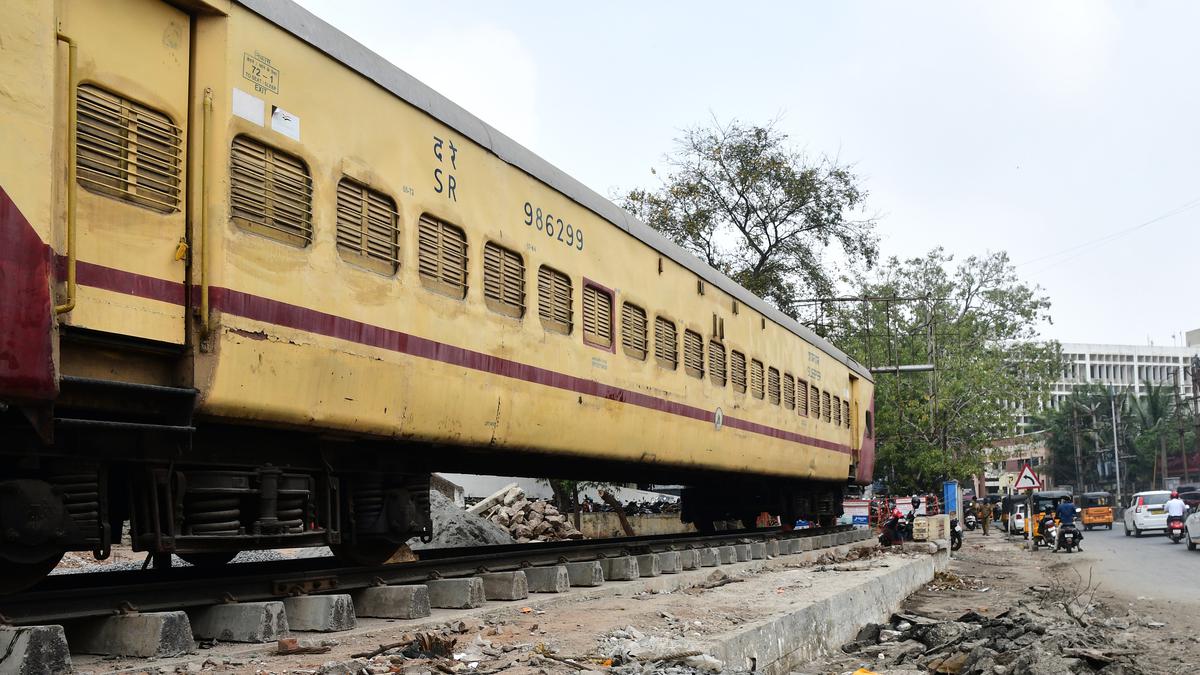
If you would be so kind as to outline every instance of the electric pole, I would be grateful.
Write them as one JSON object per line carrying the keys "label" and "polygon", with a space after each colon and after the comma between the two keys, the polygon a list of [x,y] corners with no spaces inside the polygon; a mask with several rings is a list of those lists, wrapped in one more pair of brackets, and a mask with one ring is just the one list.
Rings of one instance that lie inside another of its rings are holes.
{"label": "electric pole", "polygon": [[1123,507],[1124,505],[1122,494],[1117,428],[1117,415],[1115,403],[1116,397],[1116,392],[1112,390],[1110,400],[1112,414],[1113,450],[1116,481],[1117,503]]}

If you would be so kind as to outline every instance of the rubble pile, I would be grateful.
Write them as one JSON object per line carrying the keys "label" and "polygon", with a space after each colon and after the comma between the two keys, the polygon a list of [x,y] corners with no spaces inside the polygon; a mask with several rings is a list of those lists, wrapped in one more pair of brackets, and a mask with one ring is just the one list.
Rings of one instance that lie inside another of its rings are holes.
{"label": "rubble pile", "polygon": [[1102,622],[1078,621],[1065,614],[1057,614],[1020,606],[989,618],[971,610],[954,621],[939,621],[911,614],[894,614],[888,624],[868,624],[858,634],[855,640],[842,646],[842,651],[869,660],[872,668],[881,673],[914,671],[955,675],[1041,675],[1049,673],[1141,673],[1133,660],[1138,650],[1122,648],[1126,641],[1120,630],[1121,622],[1110,619]]}
{"label": "rubble pile", "polygon": [[431,515],[433,522],[433,539],[429,542],[422,542],[418,539],[409,540],[409,547],[413,550],[436,548],[510,544],[514,543],[507,529],[497,527],[487,520],[463,510],[440,491],[430,490]]}
{"label": "rubble pile", "polygon": [[482,512],[482,516],[493,524],[505,530],[519,543],[554,541],[569,539],[581,539],[585,536],[572,524],[568,515],[560,513],[554,505],[542,499],[528,500],[523,490],[518,487],[511,487]]}

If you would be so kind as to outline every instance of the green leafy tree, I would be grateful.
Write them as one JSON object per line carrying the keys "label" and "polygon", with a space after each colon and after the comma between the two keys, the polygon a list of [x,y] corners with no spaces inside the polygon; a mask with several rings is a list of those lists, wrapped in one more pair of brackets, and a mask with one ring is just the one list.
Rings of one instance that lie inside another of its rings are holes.
{"label": "green leafy tree", "polygon": [[840,267],[871,267],[878,255],[873,219],[856,217],[867,195],[851,168],[829,158],[812,159],[791,147],[788,137],[773,124],[749,125],[736,122],[687,129],[676,141],[675,151],[666,158],[667,171],[658,187],[632,190],[619,198],[622,206],[685,249],[793,317],[801,297],[832,295]]}
{"label": "green leafy tree", "polygon": [[1048,320],[1049,301],[1040,290],[1020,280],[1005,252],[969,257],[956,264],[953,257],[939,248],[922,257],[907,259],[889,258],[871,277],[863,279],[855,294],[863,298],[918,298],[910,301],[871,300],[827,307],[828,323],[821,328],[835,343],[860,362],[878,367],[902,364],[933,364],[933,372],[905,374],[881,373],[876,377],[877,472],[897,491],[932,490],[945,478],[968,479],[993,459],[991,441],[1013,433],[1015,408],[1034,410],[1062,366],[1058,343],[1038,341],[1037,325]]}

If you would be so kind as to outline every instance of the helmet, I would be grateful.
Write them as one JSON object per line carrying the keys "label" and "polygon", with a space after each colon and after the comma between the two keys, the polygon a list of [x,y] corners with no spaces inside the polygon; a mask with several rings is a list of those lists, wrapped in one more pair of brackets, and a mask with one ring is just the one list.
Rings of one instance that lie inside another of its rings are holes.
{"label": "helmet", "polygon": [[911,502],[914,507],[918,507],[921,503],[921,499],[918,497],[913,497]]}
{"label": "helmet", "polygon": [[1176,489],[1171,492],[1171,498],[1177,498],[1179,497],[1179,493]]}

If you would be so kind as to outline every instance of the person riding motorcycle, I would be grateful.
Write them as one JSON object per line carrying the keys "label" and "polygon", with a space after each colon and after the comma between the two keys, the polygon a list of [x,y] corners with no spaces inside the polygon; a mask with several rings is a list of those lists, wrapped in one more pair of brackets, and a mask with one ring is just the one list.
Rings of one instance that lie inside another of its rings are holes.
{"label": "person riding motorcycle", "polygon": [[1186,513],[1187,508],[1186,504],[1179,496],[1178,491],[1172,490],[1171,497],[1165,504],[1165,508],[1167,515],[1168,531],[1172,522],[1177,521],[1182,522]]}
{"label": "person riding motorcycle", "polygon": [[906,520],[904,514],[897,508],[892,511],[891,516],[883,525],[879,540],[881,545],[888,546],[901,543],[905,537],[904,533]]}
{"label": "person riding motorcycle", "polygon": [[[1059,505],[1056,510],[1056,516],[1060,523],[1059,534],[1060,538],[1063,531],[1069,528],[1075,532],[1075,536],[1076,542],[1081,542],[1083,537],[1074,524],[1076,513],[1076,508],[1069,495]],[[1057,539],[1054,543],[1055,547],[1055,551],[1059,550],[1059,545]],[[1077,545],[1078,550],[1082,551],[1081,546]]]}

